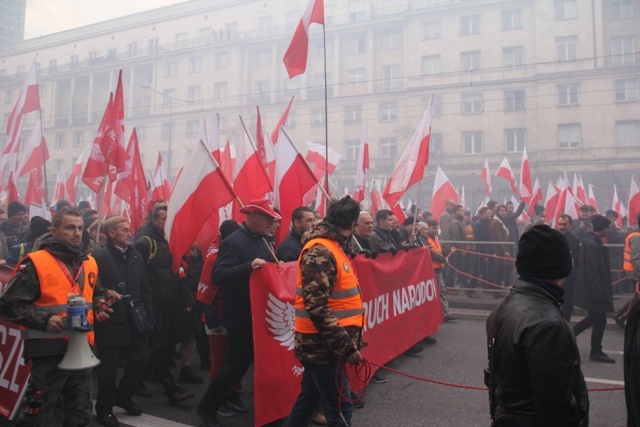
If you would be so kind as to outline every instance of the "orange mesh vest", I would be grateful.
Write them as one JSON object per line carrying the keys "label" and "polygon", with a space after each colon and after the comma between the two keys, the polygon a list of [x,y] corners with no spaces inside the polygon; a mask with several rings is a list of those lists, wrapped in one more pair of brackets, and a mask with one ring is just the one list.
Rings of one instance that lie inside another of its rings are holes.
{"label": "orange mesh vest", "polygon": [[631,257],[630,242],[631,238],[637,235],[640,235],[640,232],[632,232],[626,237],[625,241],[624,254],[623,269],[625,272],[629,272],[633,273],[634,269],[633,265],[631,261]]}
{"label": "orange mesh vest", "polygon": [[[358,285],[358,281],[352,265],[349,259],[335,241],[324,238],[311,239],[304,247],[301,254],[315,245],[320,244],[328,249],[333,255],[336,261],[337,276],[327,304],[342,327],[351,326],[363,327],[364,315],[362,298]],[[302,280],[302,273],[298,271],[297,285],[295,301],[295,331],[310,334],[319,332],[313,323],[304,307]]]}
{"label": "orange mesh vest", "polygon": [[[432,252],[442,255],[442,249],[440,241],[436,238],[428,237],[428,243]],[[432,264],[434,269],[438,268],[439,269],[444,267],[443,263],[433,261]]]}
{"label": "orange mesh vest", "polygon": [[[95,259],[91,256],[81,264],[82,272],[78,277],[76,283],[72,284],[70,279],[64,271],[63,263],[55,258],[52,254],[45,250],[40,250],[29,254],[24,258],[29,258],[33,263],[37,271],[41,292],[41,297],[32,303],[40,309],[59,316],[67,317],[67,305],[69,295],[81,295],[86,301],[88,307],[87,314],[87,319],[90,324],[94,322],[93,301],[93,295],[98,273],[98,268]],[[25,328],[23,328],[22,337],[26,339],[42,339],[52,338],[56,336],[49,333]],[[94,345],[94,331],[87,332],[87,338],[90,344]]]}

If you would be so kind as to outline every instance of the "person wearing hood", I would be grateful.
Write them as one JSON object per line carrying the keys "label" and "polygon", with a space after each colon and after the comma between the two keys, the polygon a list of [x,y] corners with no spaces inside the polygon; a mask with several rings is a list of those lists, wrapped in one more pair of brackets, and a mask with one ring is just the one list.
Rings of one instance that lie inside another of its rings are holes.
{"label": "person wearing hood", "polygon": [[494,427],[507,426],[584,427],[588,426],[589,403],[586,385],[580,366],[580,357],[573,330],[559,309],[564,296],[563,283],[572,270],[572,260],[566,237],[546,225],[533,225],[519,240],[516,268],[519,278],[515,281],[509,294],[489,316],[486,323],[488,350],[488,367],[485,371],[485,383],[489,391],[490,413]]}

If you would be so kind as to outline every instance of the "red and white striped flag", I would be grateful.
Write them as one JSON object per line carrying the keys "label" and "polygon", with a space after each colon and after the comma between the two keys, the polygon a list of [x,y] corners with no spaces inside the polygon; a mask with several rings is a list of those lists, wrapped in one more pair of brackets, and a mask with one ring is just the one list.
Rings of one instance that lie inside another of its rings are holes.
{"label": "red and white striped flag", "polygon": [[617,186],[618,185],[614,184],[614,192],[612,202],[612,209],[618,213],[618,217],[616,221],[616,226],[621,227],[622,225],[622,218],[627,215],[627,210],[622,201],[618,195]]}
{"label": "red and white striped flag", "polygon": [[[43,132],[41,120],[38,118],[30,137],[24,150],[20,155],[17,170],[17,176],[20,177],[32,170],[41,168],[49,158],[49,153]],[[41,204],[41,201],[36,202]]]}
{"label": "red and white striped flag", "polygon": [[488,158],[485,158],[485,162],[480,175],[484,183],[485,189],[485,196],[487,196],[491,193],[492,189],[491,182],[491,178],[489,165]]}
{"label": "red and white striped flag", "polygon": [[355,187],[353,197],[357,202],[361,202],[365,199],[366,189],[366,178],[369,167],[369,148],[367,122],[363,123],[361,140],[358,155],[355,180]]}
{"label": "red and white striped flag", "polygon": [[527,152],[525,146],[523,150],[521,164],[521,168],[519,188],[520,199],[528,203],[529,203],[533,193],[530,165]]}
{"label": "red and white striped flag", "polygon": [[65,185],[67,199],[70,203],[74,204],[76,199],[77,187],[77,179],[81,174],[82,170],[83,154],[81,153],[73,167],[71,172],[69,176],[66,180]]}
{"label": "red and white striped flag", "polygon": [[40,109],[39,91],[36,74],[36,62],[34,58],[30,69],[26,76],[21,92],[13,109],[9,115],[6,127],[6,131],[8,138],[3,154],[17,153],[18,147],[19,134],[21,127],[22,116],[27,113],[35,111]]}
{"label": "red and white striped flag", "polygon": [[509,182],[511,191],[512,193],[517,194],[518,190],[516,184],[516,180],[513,174],[513,172],[508,160],[506,156],[501,163],[495,175],[505,179]]}
{"label": "red and white striped flag", "polygon": [[632,175],[629,193],[628,208],[628,220],[627,222],[629,226],[633,226],[638,224],[637,218],[640,211],[640,185],[634,175],[633,177]]}
{"label": "red and white striped flag", "polygon": [[323,0],[310,0],[304,13],[296,29],[293,37],[288,48],[283,57],[283,61],[290,79],[300,74],[304,73],[306,69],[309,39],[308,34],[310,23],[316,23],[324,25],[324,4]]}
{"label": "red and white striped flag", "polygon": [[536,178],[533,187],[532,196],[529,202],[528,215],[531,216],[535,214],[535,205],[536,205],[543,200],[542,189],[541,191],[540,183],[538,178]]}
{"label": "red and white striped flag", "polygon": [[459,196],[454,187],[440,166],[438,166],[436,176],[435,178],[433,191],[430,208],[434,218],[439,218],[445,208],[446,200],[451,199],[458,203],[459,203]]}
{"label": "red and white striped flag", "polygon": [[588,184],[589,189],[588,194],[588,205],[594,208],[596,212],[599,212],[597,202],[595,196],[595,188],[592,184]]}

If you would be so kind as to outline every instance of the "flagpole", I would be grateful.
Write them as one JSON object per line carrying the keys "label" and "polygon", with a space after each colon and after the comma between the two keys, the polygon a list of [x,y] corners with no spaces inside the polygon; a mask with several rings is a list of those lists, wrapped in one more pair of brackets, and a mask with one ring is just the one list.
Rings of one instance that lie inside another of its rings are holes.
{"label": "flagpole", "polygon": [[[48,192],[47,171],[45,157],[44,152],[44,148],[41,151],[42,156],[43,168],[44,179],[45,193],[45,202],[48,206]],[[46,144],[44,136],[44,128],[42,115],[42,111],[40,108],[39,111],[41,134],[41,144]],[[69,201],[73,204],[75,204],[75,201]]]}
{"label": "flagpole", "polygon": [[[258,156],[260,159],[260,156],[256,148],[256,144],[254,143],[253,139],[248,131],[248,130],[241,115],[239,115],[240,120],[243,128],[248,138],[253,150]],[[271,189],[271,191],[273,191],[273,187],[272,187],[268,176],[263,164],[262,160],[260,160],[261,169],[263,172],[268,184]]]}
{"label": "flagpole", "polygon": [[328,128],[328,97],[327,74],[327,63],[326,40],[326,33],[325,28],[326,26],[323,21],[322,27],[323,29],[323,40],[324,74],[324,89],[325,123],[325,184],[324,193],[327,199],[326,202],[328,206],[328,204],[330,199],[329,194],[329,151]]}
{"label": "flagpole", "polygon": [[[304,163],[304,164],[316,181],[316,185],[322,190],[327,200],[328,205],[330,198],[328,191],[328,180],[326,183],[327,189],[325,189],[315,177],[308,164],[299,151],[288,134],[285,128],[281,126],[280,130],[282,131],[291,145],[296,151],[298,155],[300,155]],[[328,170],[327,172],[327,178],[328,176]]]}

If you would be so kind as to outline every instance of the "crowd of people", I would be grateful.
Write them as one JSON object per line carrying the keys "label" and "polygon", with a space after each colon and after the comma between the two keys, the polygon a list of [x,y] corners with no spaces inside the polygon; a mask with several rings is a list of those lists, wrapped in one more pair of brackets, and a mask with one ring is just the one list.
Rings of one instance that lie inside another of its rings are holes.
{"label": "crowd of people", "polygon": [[[119,423],[112,410],[116,406],[135,416],[144,412],[133,396],[152,396],[144,381],[158,380],[170,404],[177,405],[196,396],[181,384],[202,384],[205,380],[190,367],[197,351],[201,368],[209,370],[209,386],[195,408],[205,427],[221,426],[218,418],[249,411],[238,391],[254,357],[249,288],[251,273],[269,263],[299,262],[300,270],[296,300],[296,355],[305,367],[302,390],[286,425],[351,425],[352,404],[346,383],[339,394],[335,389],[336,362],[360,363],[362,304],[356,277],[349,270],[349,257],[359,253],[368,256],[426,246],[430,252],[445,322],[455,321],[446,296],[463,292],[470,298],[479,298],[482,291],[502,299],[515,282],[514,264],[520,278],[562,279],[563,297],[553,299],[562,305],[563,318],[570,322],[574,303],[587,310],[588,316],[570,328],[576,335],[592,327],[590,360],[611,364],[616,361],[601,350],[607,314],[613,311],[612,282],[619,279],[618,290],[631,291],[640,276],[640,233],[635,226],[618,229],[615,224],[618,214],[611,210],[600,216],[588,205],[581,206],[579,219],[561,214],[555,224],[571,258],[547,278],[525,264],[533,253],[523,251],[520,236],[544,226],[544,209],[538,205],[530,221],[519,221],[526,204],[488,202],[474,214],[449,199],[440,218],[414,208],[401,224],[391,210],[361,211],[359,204],[346,196],[330,205],[326,218],[320,218],[312,209],[302,206],[293,211],[289,235],[277,246],[274,238],[281,216],[267,199],[253,200],[241,209],[246,221],[225,220],[220,227],[220,238],[204,255],[195,245],[185,254],[171,254],[164,231],[168,207],[162,200],[154,203],[147,223],[133,234],[127,217],[114,216],[101,220],[87,203],[72,208],[68,202],[58,202],[52,223],[36,215],[29,220],[24,206],[14,201],[0,211],[0,260],[19,265],[0,299],[0,316],[24,328],[25,358],[34,362],[26,399],[42,398],[39,426],[54,418],[56,405],[61,402],[65,425],[88,425],[91,414],[89,395],[91,369],[68,371],[57,368],[67,349],[64,318],[69,294],[82,295],[91,308],[86,316],[93,327],[87,338],[100,358],[95,412],[99,424],[116,427]],[[436,339],[428,337],[407,352],[417,354]],[[628,305],[613,317],[622,328],[628,316]],[[175,272],[172,267],[174,256],[181,258],[181,268]],[[372,382],[388,382],[385,376],[377,372]],[[176,352],[180,363],[179,375],[174,375]],[[211,290],[206,296],[200,292],[202,282]],[[622,245],[608,249],[604,243]],[[558,238],[543,230],[548,239]],[[124,371],[118,383],[118,368]]]}

